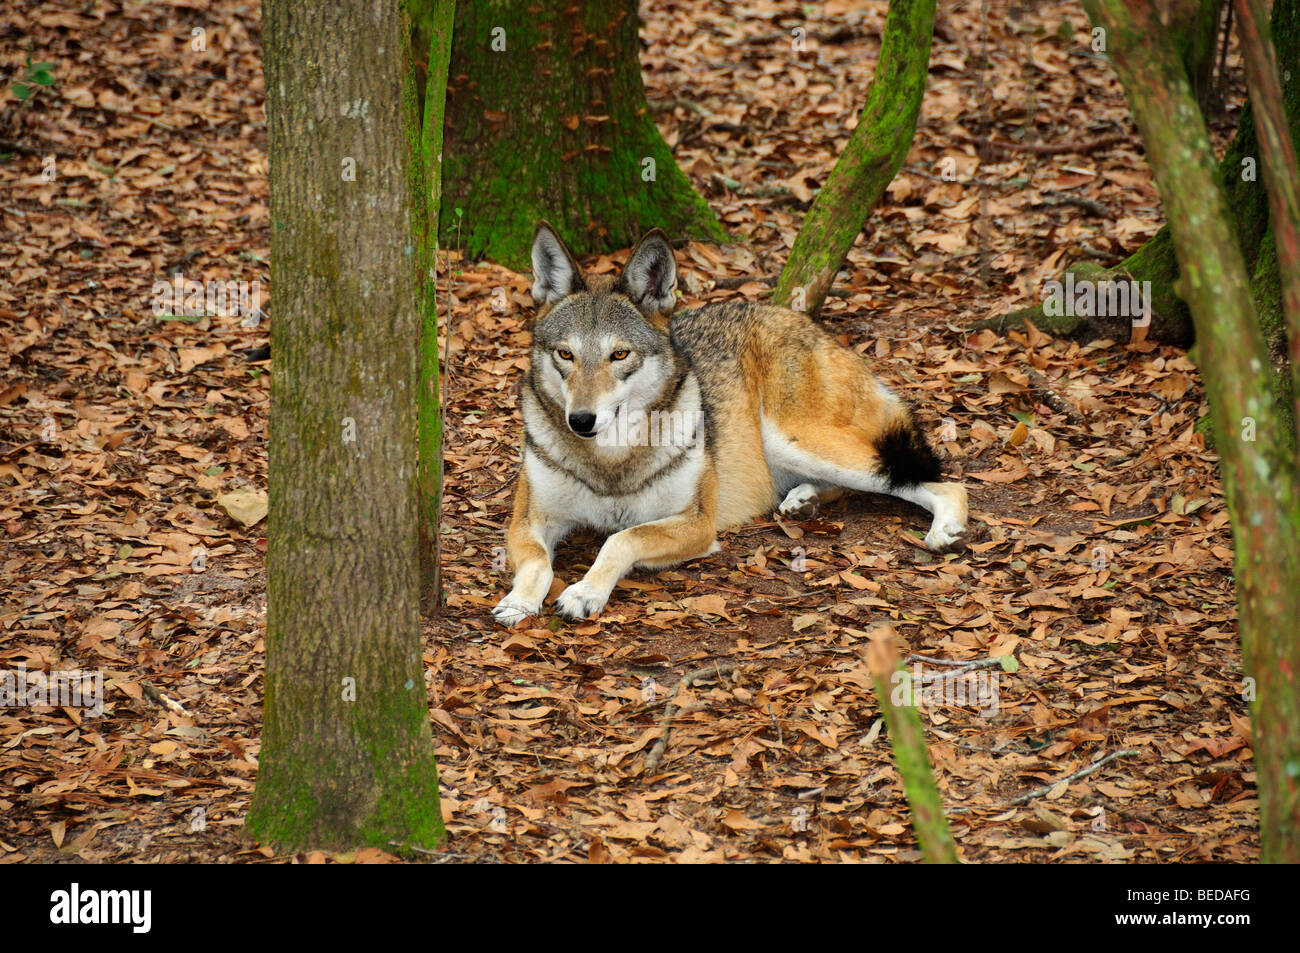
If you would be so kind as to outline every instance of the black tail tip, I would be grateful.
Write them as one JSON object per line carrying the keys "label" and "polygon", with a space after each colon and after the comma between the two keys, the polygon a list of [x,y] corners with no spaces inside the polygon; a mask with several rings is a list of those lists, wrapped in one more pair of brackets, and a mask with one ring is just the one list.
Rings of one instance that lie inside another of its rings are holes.
{"label": "black tail tip", "polygon": [[925,482],[938,482],[941,477],[941,467],[939,459],[913,421],[908,420],[893,425],[883,433],[876,443],[882,473],[887,477],[892,487],[909,486]]}

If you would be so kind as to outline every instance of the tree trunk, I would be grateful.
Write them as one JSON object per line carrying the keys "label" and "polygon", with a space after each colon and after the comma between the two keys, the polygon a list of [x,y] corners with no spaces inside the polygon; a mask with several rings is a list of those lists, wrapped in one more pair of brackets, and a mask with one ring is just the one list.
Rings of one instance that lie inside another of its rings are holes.
{"label": "tree trunk", "polygon": [[1185,25],[1176,38],[1181,47],[1181,59],[1203,115],[1209,115],[1212,110],[1217,108],[1214,86],[1215,55],[1218,50],[1224,0],[1178,0],[1185,10],[1176,17],[1176,22]]}
{"label": "tree trunk", "polygon": [[703,198],[695,192],[651,118],[640,73],[637,0],[501,0],[495,3],[457,3],[446,120],[441,238],[445,245],[519,269],[527,266],[536,221],[546,218],[567,238],[575,254],[629,247],[651,226],[663,227],[672,237],[723,241],[726,237]]}
{"label": "tree trunk", "polygon": [[808,212],[771,298],[774,303],[817,314],[847,253],[879,199],[904,162],[915,133],[916,122],[926,84],[935,10],[935,0],[890,0],[880,53],[864,108],[844,150]]}
{"label": "tree trunk", "polygon": [[437,230],[441,206],[443,141],[447,78],[451,55],[455,0],[410,0],[413,29],[413,54],[427,54],[427,64],[415,73],[416,90],[421,93],[414,132],[419,138],[419,173],[416,228],[421,265],[422,321],[419,352],[418,412],[420,607],[424,615],[436,615],[441,603],[440,546],[439,526],[442,490],[442,410],[440,401],[437,302]]}
{"label": "tree trunk", "polygon": [[302,4],[290,0],[266,0],[264,7],[266,85],[270,159],[272,267],[277,304],[271,324],[273,363],[270,445],[270,503],[266,689],[259,775],[247,825],[259,839],[289,848],[405,844],[433,847],[443,836],[418,629],[416,397],[421,300],[417,237],[415,109],[409,28],[398,2]]}
{"label": "tree trunk", "polygon": [[1252,104],[1252,112],[1260,141],[1262,163],[1269,201],[1270,238],[1280,283],[1282,308],[1290,338],[1289,358],[1293,399],[1293,421],[1300,421],[1300,171],[1297,164],[1296,145],[1287,129],[1287,120],[1274,47],[1265,27],[1265,13],[1262,0],[1234,0]]}
{"label": "tree trunk", "polygon": [[1300,485],[1294,453],[1295,437],[1272,399],[1273,376],[1252,299],[1248,272],[1236,239],[1227,198],[1217,179],[1213,153],[1191,87],[1151,0],[1083,0],[1094,25],[1106,30],[1108,47],[1148,150],[1182,275],[1181,290],[1190,307],[1203,357],[1202,372],[1212,411],[1221,472],[1234,533],[1239,626],[1248,681],[1242,694],[1251,701],[1264,860],[1300,862],[1300,641],[1293,636],[1300,613]]}

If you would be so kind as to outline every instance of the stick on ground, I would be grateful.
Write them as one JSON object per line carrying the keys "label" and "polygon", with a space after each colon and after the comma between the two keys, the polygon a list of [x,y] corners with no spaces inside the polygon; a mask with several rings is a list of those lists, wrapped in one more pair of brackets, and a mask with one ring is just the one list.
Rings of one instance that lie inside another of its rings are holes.
{"label": "stick on ground", "polygon": [[1068,783],[1088,775],[1094,772],[1111,761],[1122,757],[1139,755],[1139,751],[1127,749],[1112,753],[1097,761],[1065,777],[1036,789],[1007,802],[1007,806],[1019,805],[1045,795],[1062,783]]}
{"label": "stick on ground", "polygon": [[[644,768],[644,773],[649,774],[656,770],[665,753],[673,719],[683,709],[675,703],[669,705],[661,719],[663,730],[655,745],[647,757]],[[696,680],[711,676],[717,677],[734,672],[735,663],[715,663],[686,674],[677,685],[674,696],[680,693],[682,689],[692,687]]]}

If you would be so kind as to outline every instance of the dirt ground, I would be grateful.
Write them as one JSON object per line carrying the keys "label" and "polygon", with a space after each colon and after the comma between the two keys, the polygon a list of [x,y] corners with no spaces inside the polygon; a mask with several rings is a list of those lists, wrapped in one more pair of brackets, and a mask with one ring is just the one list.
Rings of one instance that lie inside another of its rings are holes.
{"label": "dirt ground", "polygon": [[[916,657],[973,662],[996,702],[982,706],[934,698],[921,712],[960,854],[967,862],[1232,862],[1258,859],[1257,804],[1234,606],[1231,539],[1213,452],[1193,427],[1207,409],[1199,375],[1182,350],[1141,341],[1069,342],[1035,332],[972,332],[974,322],[1036,301],[1042,281],[1078,259],[1115,263],[1160,227],[1160,207],[1119,87],[1074,4],[940,3],[928,89],[910,158],[856,244],[822,320],[916,406],[950,472],[971,488],[970,550],[936,558],[919,544],[928,522],[921,510],[887,498],[853,496],[802,525],[769,520],[727,535],[717,556],[623,581],[599,621],[505,632],[488,612],[508,587],[501,554],[521,436],[516,390],[528,357],[528,277],[447,253],[442,274],[448,308],[447,479],[443,532],[447,610],[424,628],[426,670],[449,839],[445,852],[418,861],[917,861],[919,853],[861,652],[874,628],[889,623]],[[15,82],[31,59],[53,63],[56,83],[22,102],[8,89],[0,122],[0,526],[0,669],[102,671],[105,712],[43,706],[0,709],[0,861],[248,862],[394,860],[387,852],[279,854],[240,835],[257,772],[265,622],[264,520],[245,528],[216,503],[221,494],[267,488],[268,325],[236,313],[176,321],[150,308],[155,281],[259,281],[276,317],[268,270],[267,162],[258,5],[221,0],[205,5],[47,2],[0,17],[0,63]],[[678,248],[684,304],[764,295],[864,102],[884,18],[884,3],[652,2],[643,5],[643,68],[652,111],[682,164],[736,241]],[[560,548],[556,575],[570,583],[587,567],[600,541],[586,535]],[[1214,134],[1222,146],[1240,113],[1240,65],[1231,56],[1228,112]],[[661,761],[648,771],[670,698],[677,706]],[[616,268],[626,253],[585,261],[596,272]],[[1104,756],[1119,754],[1091,773],[1064,781]],[[684,674],[712,671],[678,693]]]}

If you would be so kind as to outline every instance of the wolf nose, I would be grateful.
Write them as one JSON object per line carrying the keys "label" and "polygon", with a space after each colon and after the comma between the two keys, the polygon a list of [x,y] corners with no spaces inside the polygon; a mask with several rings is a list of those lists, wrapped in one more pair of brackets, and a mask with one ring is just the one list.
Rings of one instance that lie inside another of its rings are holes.
{"label": "wolf nose", "polygon": [[594,436],[596,415],[591,413],[573,413],[568,416],[568,425],[579,437],[588,438]]}

